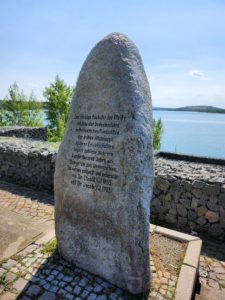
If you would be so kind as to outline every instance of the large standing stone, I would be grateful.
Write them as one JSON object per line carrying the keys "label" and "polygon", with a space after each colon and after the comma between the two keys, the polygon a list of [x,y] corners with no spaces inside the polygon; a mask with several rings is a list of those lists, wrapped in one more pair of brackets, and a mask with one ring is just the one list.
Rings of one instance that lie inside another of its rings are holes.
{"label": "large standing stone", "polygon": [[151,99],[149,86],[139,52],[131,40],[119,33],[112,33],[98,43],[93,49],[87,58],[80,72],[73,100],[66,131],[58,153],[54,180],[56,204],[55,218],[56,222],[56,234],[60,253],[67,260],[76,264],[80,267],[101,276],[120,287],[126,289],[135,294],[148,290],[150,286],[149,235],[150,202],[153,185],[153,171],[151,119]]}

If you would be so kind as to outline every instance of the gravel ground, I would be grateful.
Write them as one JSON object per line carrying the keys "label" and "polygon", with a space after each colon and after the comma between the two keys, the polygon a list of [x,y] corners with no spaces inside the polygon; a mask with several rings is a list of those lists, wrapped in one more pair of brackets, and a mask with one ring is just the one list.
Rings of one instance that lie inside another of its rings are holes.
{"label": "gravel ground", "polygon": [[180,269],[185,253],[187,245],[187,243],[178,241],[170,238],[168,238],[159,234],[155,233],[151,234],[151,253],[155,262],[156,268],[162,270],[167,271],[174,275],[178,274],[177,273]]}

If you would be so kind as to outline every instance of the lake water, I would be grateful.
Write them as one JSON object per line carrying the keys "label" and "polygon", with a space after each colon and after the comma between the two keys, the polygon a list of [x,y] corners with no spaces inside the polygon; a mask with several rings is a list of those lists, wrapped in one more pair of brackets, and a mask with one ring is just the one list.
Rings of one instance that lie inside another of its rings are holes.
{"label": "lake water", "polygon": [[[188,154],[221,158],[225,158],[225,114],[208,113],[188,112],[166,111],[157,111],[153,110],[153,117],[157,119],[161,116],[164,128],[164,133],[162,137],[161,150],[166,151]],[[47,121],[43,120],[45,125],[47,125]]]}
{"label": "lake water", "polygon": [[167,151],[188,154],[221,158],[225,158],[225,114],[208,113],[190,112],[164,111],[157,111],[153,110],[153,117],[157,119],[161,116],[164,128],[164,133],[162,138],[161,149],[163,151]]}

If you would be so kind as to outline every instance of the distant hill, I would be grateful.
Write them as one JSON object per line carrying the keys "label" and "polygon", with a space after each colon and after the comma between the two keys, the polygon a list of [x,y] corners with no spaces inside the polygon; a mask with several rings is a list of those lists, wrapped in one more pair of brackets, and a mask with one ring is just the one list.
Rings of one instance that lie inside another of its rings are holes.
{"label": "distant hill", "polygon": [[186,107],[172,108],[167,108],[153,107],[153,110],[157,110],[172,111],[181,111],[198,112],[215,113],[225,113],[225,109],[220,108],[211,106],[184,106]]}

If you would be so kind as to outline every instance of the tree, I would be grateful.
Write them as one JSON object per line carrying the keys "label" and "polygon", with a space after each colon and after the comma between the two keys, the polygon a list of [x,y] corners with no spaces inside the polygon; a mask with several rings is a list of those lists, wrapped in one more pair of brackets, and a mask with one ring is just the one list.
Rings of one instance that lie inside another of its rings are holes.
{"label": "tree", "polygon": [[6,125],[32,126],[42,126],[41,120],[42,116],[41,111],[41,105],[36,99],[33,93],[28,97],[27,97],[22,90],[20,91],[18,86],[16,82],[9,87],[8,93],[3,102],[0,118],[3,124]]}
{"label": "tree", "polygon": [[163,132],[163,126],[161,118],[160,118],[157,120],[153,119],[153,149],[155,150],[159,150],[161,146],[161,140]]}
{"label": "tree", "polygon": [[42,103],[37,101],[37,100],[33,92],[32,92],[27,103],[28,112],[27,113],[26,122],[27,126],[42,126],[42,120],[43,116],[41,112],[42,107]]}
{"label": "tree", "polygon": [[47,120],[48,120],[49,134],[50,139],[56,141],[62,138],[68,117],[70,105],[72,99],[73,89],[71,86],[67,86],[63,80],[57,75],[54,82],[49,84],[51,85],[45,88],[43,95],[46,99],[45,107]]}

